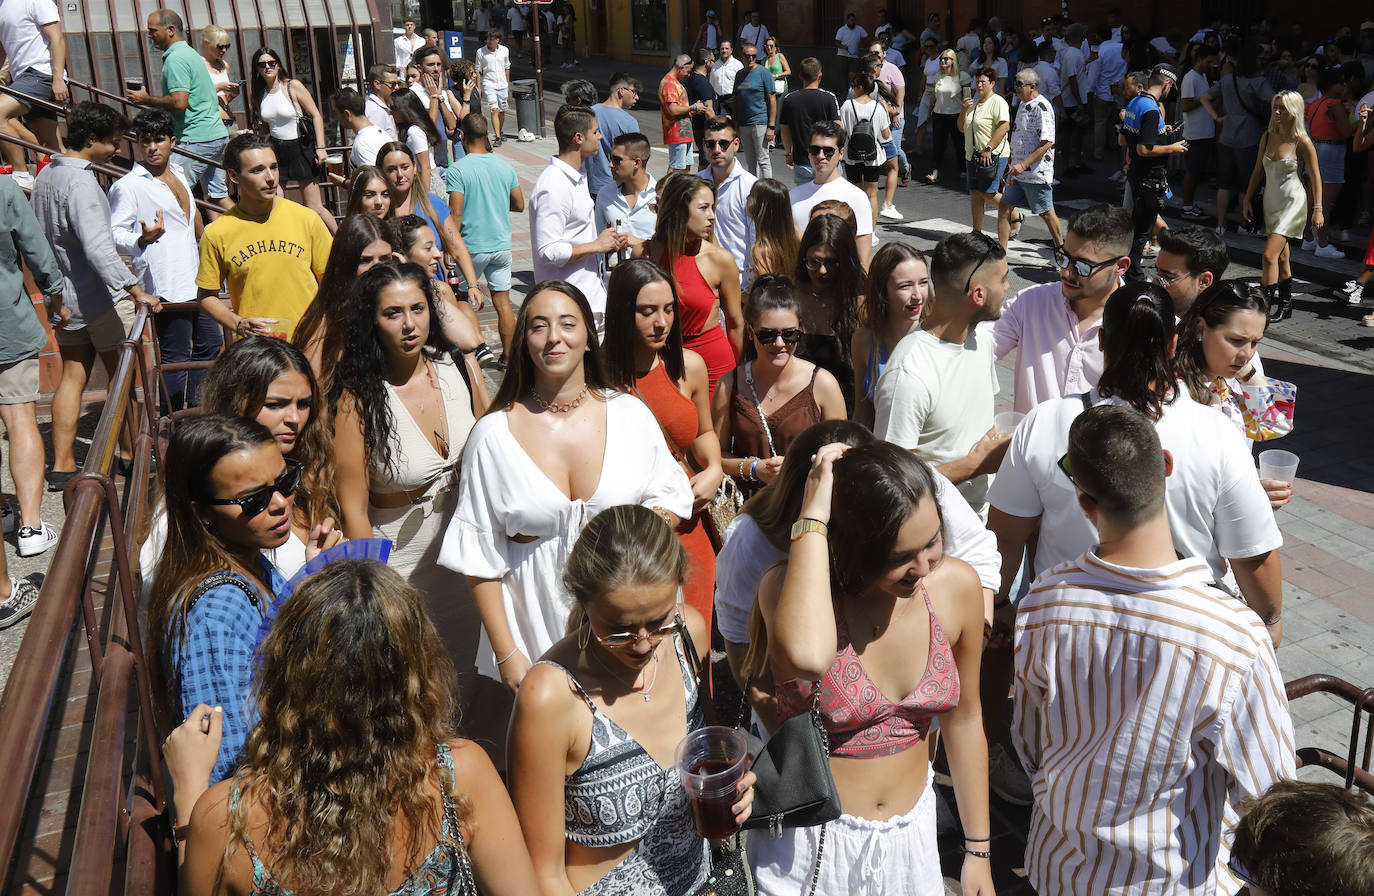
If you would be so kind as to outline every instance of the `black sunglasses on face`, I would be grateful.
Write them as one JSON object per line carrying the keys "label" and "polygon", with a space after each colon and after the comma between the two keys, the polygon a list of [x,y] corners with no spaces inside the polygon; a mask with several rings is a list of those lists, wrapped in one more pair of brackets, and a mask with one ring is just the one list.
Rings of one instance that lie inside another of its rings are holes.
{"label": "black sunglasses on face", "polygon": [[1087,277],[1100,268],[1109,264],[1113,264],[1119,259],[1111,258],[1098,262],[1093,262],[1070,255],[1061,248],[1056,248],[1055,253],[1055,259],[1058,266],[1064,270],[1068,270],[1070,266],[1079,277]]}
{"label": "black sunglasses on face", "polygon": [[799,343],[804,333],[798,328],[788,328],[786,329],[759,329],[754,331],[755,337],[764,345],[773,345],[780,336],[784,344],[790,346]]}
{"label": "black sunglasses on face", "polygon": [[1018,81],[1014,81],[1014,87],[1019,88],[1030,86],[1029,82]]}
{"label": "black sunglasses on face", "polygon": [[827,159],[832,158],[838,151],[838,147],[831,147],[816,145],[812,145],[808,147],[809,155],[816,156],[820,155]]}
{"label": "black sunglasses on face", "polygon": [[1252,878],[1251,874],[1241,861],[1233,853],[1229,856],[1227,864],[1228,869],[1232,874],[1249,888],[1259,888]]}
{"label": "black sunglasses on face", "polygon": [[231,48],[231,44],[220,44],[215,46],[222,51],[226,51]]}
{"label": "black sunglasses on face", "polygon": [[733,143],[734,139],[722,139],[712,140],[708,139],[703,141],[705,148],[709,150],[718,149],[723,151],[729,148]]}
{"label": "black sunglasses on face", "polygon": [[238,505],[245,517],[255,517],[265,511],[277,492],[289,498],[296,492],[300,485],[303,475],[303,466],[300,462],[288,460],[284,471],[272,484],[263,486],[237,498],[223,499],[209,499],[199,502],[211,506]]}

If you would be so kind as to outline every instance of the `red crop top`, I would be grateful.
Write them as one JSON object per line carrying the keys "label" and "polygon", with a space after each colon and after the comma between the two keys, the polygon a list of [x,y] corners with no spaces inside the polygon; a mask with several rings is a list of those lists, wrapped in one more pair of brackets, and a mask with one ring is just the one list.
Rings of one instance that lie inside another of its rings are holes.
{"label": "red crop top", "polygon": [[[929,653],[924,675],[913,692],[895,704],[871,681],[851,644],[842,620],[838,627],[839,642],[835,660],[821,682],[820,711],[828,732],[831,755],[852,758],[874,758],[896,754],[920,743],[927,736],[932,718],[956,706],[961,692],[952,650],[922,585],[930,620]],[[786,719],[809,710],[813,688],[812,682],[796,679],[778,684],[777,699]]]}

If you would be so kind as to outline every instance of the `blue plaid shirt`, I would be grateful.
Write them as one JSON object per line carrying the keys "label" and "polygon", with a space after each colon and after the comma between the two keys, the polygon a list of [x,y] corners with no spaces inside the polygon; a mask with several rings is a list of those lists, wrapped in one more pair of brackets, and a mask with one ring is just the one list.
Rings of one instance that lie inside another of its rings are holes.
{"label": "blue plaid shirt", "polygon": [[[223,737],[210,781],[211,786],[229,775],[256,717],[249,703],[252,660],[264,612],[254,606],[241,586],[226,583],[209,590],[198,599],[187,617],[184,643],[174,630],[168,633],[165,663],[173,673],[173,680],[180,679],[179,702],[183,719],[200,703],[223,706]],[[271,583],[272,591],[262,602],[265,608],[284,589],[285,579],[266,558],[261,558],[263,577]]]}

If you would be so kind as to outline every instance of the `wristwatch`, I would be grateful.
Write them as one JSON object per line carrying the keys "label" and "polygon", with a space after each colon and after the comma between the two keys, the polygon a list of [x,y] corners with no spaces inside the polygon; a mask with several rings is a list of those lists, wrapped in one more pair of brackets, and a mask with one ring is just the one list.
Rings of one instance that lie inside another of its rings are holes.
{"label": "wristwatch", "polygon": [[811,518],[801,518],[796,521],[791,528],[790,539],[793,542],[797,541],[805,535],[812,532],[819,533],[824,537],[828,537],[828,527],[824,522]]}

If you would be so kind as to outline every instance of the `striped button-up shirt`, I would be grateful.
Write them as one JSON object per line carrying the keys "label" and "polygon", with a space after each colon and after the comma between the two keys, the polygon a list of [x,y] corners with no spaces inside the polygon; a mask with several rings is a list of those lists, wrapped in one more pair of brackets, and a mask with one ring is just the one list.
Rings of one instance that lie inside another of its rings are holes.
{"label": "striped button-up shirt", "polygon": [[1157,570],[1113,566],[1091,552],[1042,574],[1020,606],[1016,626],[1015,661],[1016,691],[1013,737],[1033,783],[1034,805],[1025,858],[1031,884],[1042,894],[1232,894],[1242,885],[1225,868],[1239,802],[1296,773],[1294,736],[1283,684],[1271,642],[1259,618],[1241,603],[1207,586],[1212,574],[1202,559],[1184,559]]}

